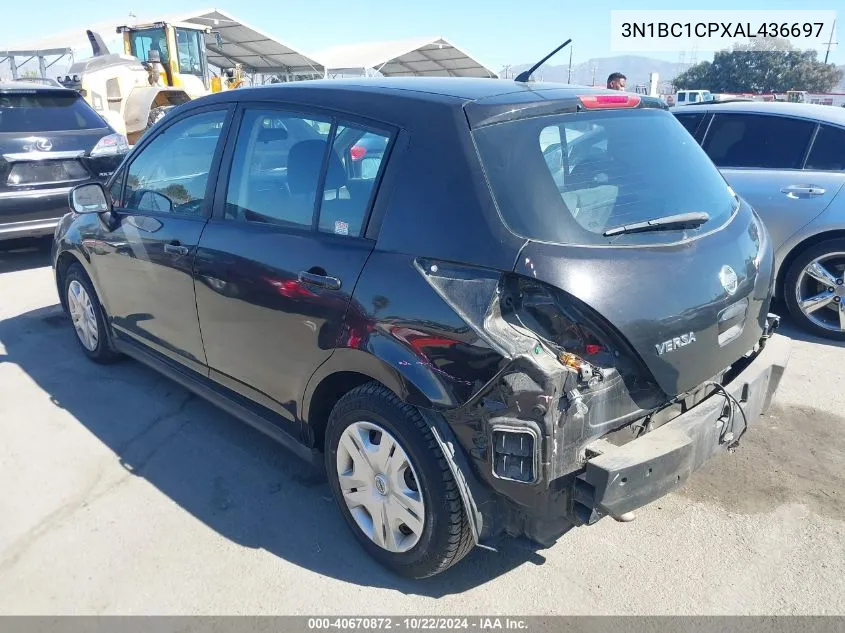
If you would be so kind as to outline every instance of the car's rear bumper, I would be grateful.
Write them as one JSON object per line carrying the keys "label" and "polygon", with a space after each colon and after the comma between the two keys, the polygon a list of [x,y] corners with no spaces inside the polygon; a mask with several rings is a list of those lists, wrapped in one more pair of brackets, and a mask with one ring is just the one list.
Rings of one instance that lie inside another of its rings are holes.
{"label": "car's rear bumper", "polygon": [[61,217],[69,211],[68,195],[72,187],[61,187],[40,190],[18,191],[0,191],[0,240],[25,237],[34,237],[52,234]]}
{"label": "car's rear bumper", "polygon": [[592,448],[595,456],[587,461],[585,471],[577,478],[573,498],[578,515],[586,523],[606,515],[619,517],[657,499],[680,485],[712,456],[725,450],[745,432],[746,426],[767,410],[784,372],[790,352],[791,340],[779,335],[773,335],[754,359],[724,388],[741,406],[744,417],[734,404],[734,416],[729,415],[728,399],[718,392],[661,427],[621,446],[600,442]]}
{"label": "car's rear bumper", "polygon": [[[573,526],[591,524],[606,516],[626,520],[627,514],[657,499],[681,485],[710,458],[732,446],[769,406],[785,370],[791,347],[790,339],[773,333],[779,319],[770,314],[756,353],[738,360],[717,382],[704,386],[667,408],[666,413],[676,408],[680,412],[667,422],[659,421],[664,415],[652,415],[657,427],[638,436],[634,431],[648,428],[647,417],[602,435],[579,447],[578,455],[564,455],[579,462],[569,471],[548,481],[541,478],[533,484],[500,481],[500,489],[480,482],[483,471],[471,483],[470,490],[482,519],[481,542],[493,543],[501,533],[524,537],[547,547]],[[542,453],[554,460],[561,451],[558,442]],[[722,389],[734,399],[732,418],[729,413],[728,400]],[[482,451],[467,451],[467,457],[476,457]],[[475,460],[490,469],[490,461]]]}

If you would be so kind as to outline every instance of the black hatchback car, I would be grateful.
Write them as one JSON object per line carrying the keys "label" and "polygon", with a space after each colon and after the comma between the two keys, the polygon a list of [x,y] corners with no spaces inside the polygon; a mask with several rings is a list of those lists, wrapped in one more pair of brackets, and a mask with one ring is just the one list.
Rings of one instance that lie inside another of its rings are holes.
{"label": "black hatchback car", "polygon": [[[755,213],[731,190],[698,145],[658,100],[602,90],[500,81],[408,78],[302,82],[220,93],[179,107],[147,134],[107,184],[79,186],[57,231],[53,260],[58,290],[85,355],[104,363],[124,354],[148,364],[325,468],[340,510],[363,547],[386,567],[416,578],[438,573],[458,561],[476,544],[489,545],[500,535],[524,536],[547,546],[573,525],[591,524],[605,516],[629,521],[632,511],[674,489],[711,456],[736,444],[750,423],[768,407],[785,368],[790,341],[773,332],[779,320],[769,312],[773,257],[768,235]],[[363,138],[384,140],[378,165],[358,166]],[[557,142],[556,159],[543,151]]]}
{"label": "black hatchback car", "polygon": [[41,83],[14,82],[0,85],[0,240],[21,237],[33,237],[52,234],[60,218],[68,212],[68,194],[73,185],[92,180],[106,180],[120,163],[129,148],[125,138],[113,130],[83,99],[78,92]]}

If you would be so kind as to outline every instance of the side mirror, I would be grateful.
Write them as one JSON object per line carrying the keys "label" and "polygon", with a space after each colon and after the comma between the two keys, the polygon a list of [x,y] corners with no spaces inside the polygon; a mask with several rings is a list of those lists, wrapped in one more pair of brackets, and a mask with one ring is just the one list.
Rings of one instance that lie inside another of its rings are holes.
{"label": "side mirror", "polygon": [[87,183],[73,188],[70,193],[70,206],[77,214],[98,214],[112,211],[112,206],[104,188],[100,183]]}
{"label": "side mirror", "polygon": [[173,203],[171,199],[165,195],[159,192],[151,190],[147,190],[142,192],[138,198],[137,206],[139,210],[154,212],[168,212],[172,211]]}

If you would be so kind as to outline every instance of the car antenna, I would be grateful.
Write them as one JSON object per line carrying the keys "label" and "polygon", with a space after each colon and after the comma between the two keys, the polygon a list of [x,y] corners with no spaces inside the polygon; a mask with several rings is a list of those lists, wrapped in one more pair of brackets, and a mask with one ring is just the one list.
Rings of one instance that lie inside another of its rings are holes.
{"label": "car antenna", "polygon": [[527,70],[519,74],[515,79],[516,82],[527,83],[533,73],[549,59],[572,42],[571,37],[542,59]]}

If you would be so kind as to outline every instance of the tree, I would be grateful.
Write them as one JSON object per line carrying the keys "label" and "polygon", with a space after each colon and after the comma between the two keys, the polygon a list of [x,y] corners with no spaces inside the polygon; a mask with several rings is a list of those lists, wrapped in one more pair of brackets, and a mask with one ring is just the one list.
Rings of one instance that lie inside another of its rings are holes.
{"label": "tree", "polygon": [[829,92],[843,79],[843,71],[832,64],[825,64],[817,60],[817,52],[813,50],[801,51],[794,49],[788,41],[771,38],[751,40],[748,44],[736,44],[733,49],[715,52],[713,62],[703,62],[693,66],[675,78],[674,83],[677,89],[704,89],[716,93],[767,93],[771,92],[780,93],[790,90],[805,90],[809,92]]}

